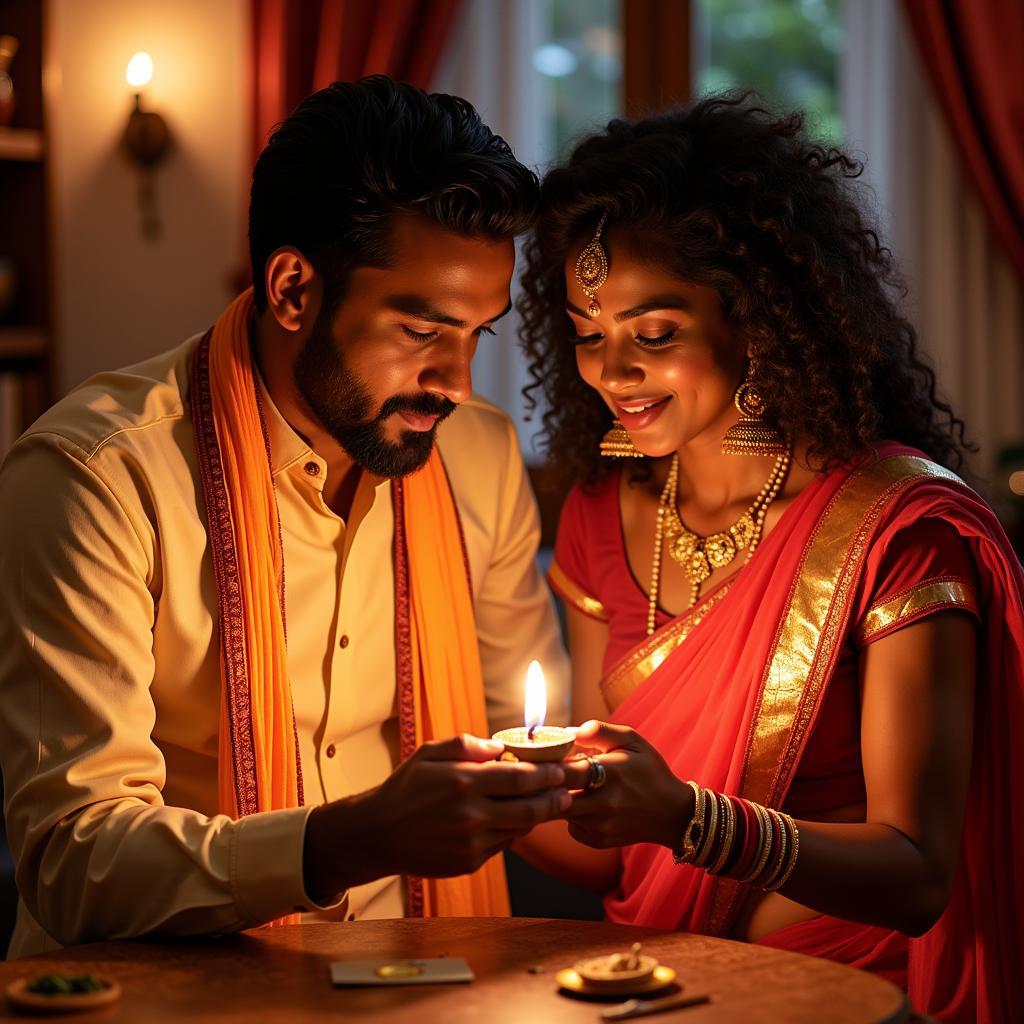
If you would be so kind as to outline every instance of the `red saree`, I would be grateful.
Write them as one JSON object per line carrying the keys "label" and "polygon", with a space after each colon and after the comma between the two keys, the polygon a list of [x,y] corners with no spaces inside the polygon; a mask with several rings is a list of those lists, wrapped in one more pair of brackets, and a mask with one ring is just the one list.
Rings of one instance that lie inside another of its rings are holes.
{"label": "red saree", "polygon": [[[660,752],[678,776],[773,807],[785,805],[845,646],[853,634],[879,636],[941,607],[975,608],[981,615],[974,755],[960,864],[952,898],[940,921],[922,938],[909,940],[908,987],[913,1008],[955,1022],[1024,1019],[1024,991],[1019,973],[1024,933],[1024,814],[1021,809],[1024,756],[1020,742],[1024,718],[1024,574],[990,508],[953,475],[906,448],[887,443],[860,469],[830,473],[807,488],[793,503],[744,570],[685,614],[667,622],[609,669],[601,686],[615,721],[637,728]],[[608,917],[616,922],[728,935],[745,894],[743,886],[690,867],[675,867],[668,849],[645,844],[623,849],[621,887],[605,900]],[[888,547],[902,531],[927,519],[950,526],[973,555],[975,579],[937,578],[876,603],[865,602]],[[772,944],[825,956],[854,937],[863,947],[845,958],[889,975],[908,942],[899,934],[819,917],[788,943],[785,928]],[[601,600],[582,593],[557,565],[551,581],[571,601],[592,601],[590,614],[604,613]]]}

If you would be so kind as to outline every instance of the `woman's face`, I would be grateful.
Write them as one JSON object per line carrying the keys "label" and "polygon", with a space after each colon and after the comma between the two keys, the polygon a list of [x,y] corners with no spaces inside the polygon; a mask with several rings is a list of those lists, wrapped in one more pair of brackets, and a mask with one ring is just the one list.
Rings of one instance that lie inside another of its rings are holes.
{"label": "woman's face", "polygon": [[693,443],[719,444],[726,429],[738,418],[732,400],[745,368],[746,347],[725,319],[716,291],[686,282],[637,254],[625,232],[611,229],[602,238],[609,260],[609,275],[596,295],[601,312],[593,319],[584,313],[590,303],[575,276],[576,257],[589,238],[573,249],[566,262],[567,311],[577,335],[576,356],[581,378],[596,391],[629,432],[637,449],[651,457],[663,456]]}

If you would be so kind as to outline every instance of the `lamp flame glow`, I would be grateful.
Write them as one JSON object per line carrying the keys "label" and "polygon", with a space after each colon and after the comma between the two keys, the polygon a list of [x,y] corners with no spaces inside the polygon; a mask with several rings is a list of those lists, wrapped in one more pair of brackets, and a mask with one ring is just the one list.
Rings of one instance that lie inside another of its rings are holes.
{"label": "lamp flame glow", "polygon": [[525,684],[524,723],[527,729],[543,726],[546,716],[546,681],[540,665],[538,661],[534,660],[529,663]]}
{"label": "lamp flame glow", "polygon": [[152,78],[154,68],[152,58],[148,53],[139,51],[131,57],[126,70],[126,79],[129,85],[136,89],[143,88]]}

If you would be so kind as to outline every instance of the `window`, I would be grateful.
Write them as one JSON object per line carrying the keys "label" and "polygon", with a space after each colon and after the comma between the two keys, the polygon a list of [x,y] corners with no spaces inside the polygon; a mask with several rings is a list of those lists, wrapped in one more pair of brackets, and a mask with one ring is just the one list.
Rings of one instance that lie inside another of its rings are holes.
{"label": "window", "polygon": [[695,36],[695,90],[697,94],[735,88],[754,88],[771,104],[788,109],[799,108],[809,113],[808,128],[824,141],[840,142],[843,137],[843,123],[840,110],[839,57],[844,42],[842,0],[694,0]]}
{"label": "window", "polygon": [[[621,20],[623,0],[464,0],[460,21],[433,87],[468,97],[478,108],[486,121],[507,139],[522,160],[542,173],[555,161],[566,159],[578,138],[621,114],[623,82]],[[695,93],[734,87],[757,89],[768,101],[783,107],[808,109],[811,126],[824,140],[842,139],[839,87],[839,54],[844,43],[842,0],[692,0]],[[513,314],[501,322],[498,338],[483,340],[473,365],[475,390],[507,410],[516,422],[527,459],[540,459],[535,443],[541,410],[527,423],[521,389],[529,378],[516,342],[517,321]]]}
{"label": "window", "polygon": [[622,48],[618,0],[545,0],[544,37],[534,51],[533,66],[542,75],[548,151],[555,160],[566,159],[577,137],[599,128],[621,111]]}

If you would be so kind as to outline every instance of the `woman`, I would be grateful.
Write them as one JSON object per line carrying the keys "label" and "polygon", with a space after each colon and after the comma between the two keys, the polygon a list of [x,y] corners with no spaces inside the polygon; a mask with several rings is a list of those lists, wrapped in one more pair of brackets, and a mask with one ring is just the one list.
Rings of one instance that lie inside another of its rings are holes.
{"label": "woman", "polygon": [[614,122],[548,175],[520,303],[532,374],[548,403],[544,419],[551,456],[579,481],[564,507],[550,580],[567,605],[577,721],[590,719],[579,739],[597,755],[568,771],[583,791],[568,814],[570,834],[536,833],[523,851],[551,872],[606,890],[606,914],[617,922],[726,935],[828,957],[877,971],[908,988],[914,1008],[955,1021],[1022,1019],[1019,973],[1024,891],[1013,870],[1024,862],[1024,818],[1020,812],[1023,624],[1021,568],[989,508],[953,473],[962,461],[963,425],[935,394],[934,376],[917,354],[915,332],[896,307],[899,282],[890,256],[859,213],[852,160],[806,140],[799,115],[776,118],[744,99],[710,98],[688,110],[630,124]]}

